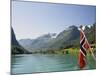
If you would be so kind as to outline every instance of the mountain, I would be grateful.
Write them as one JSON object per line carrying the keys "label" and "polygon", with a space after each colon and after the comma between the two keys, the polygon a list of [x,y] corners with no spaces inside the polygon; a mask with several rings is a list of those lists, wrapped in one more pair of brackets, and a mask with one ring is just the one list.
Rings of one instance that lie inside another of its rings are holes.
{"label": "mountain", "polygon": [[89,42],[89,43],[94,44],[92,43],[96,43],[96,24],[95,22],[92,26],[91,24],[91,27],[85,27],[85,30],[84,31],[87,38]]}
{"label": "mountain", "polygon": [[[54,33],[51,33],[45,34],[35,39],[25,39],[19,40],[19,43],[26,49],[31,52],[39,51],[43,51],[56,50],[61,50],[67,48],[71,48],[69,47],[73,48],[71,47],[75,48],[79,48],[80,46],[80,33],[77,26],[73,25],[71,26],[69,26],[69,27],[58,34]],[[96,37],[94,36],[96,36],[96,32],[95,27],[96,29],[96,24],[94,24],[90,26],[85,26],[84,25],[85,29],[84,31],[87,38],[89,42],[89,43],[93,44],[91,43],[95,43],[96,39],[95,41]]]}
{"label": "mountain", "polygon": [[73,25],[74,26],[71,26],[65,30],[59,33],[57,37],[56,38],[52,40],[52,42],[49,46],[49,48],[56,50],[57,48],[57,50],[66,48],[79,46],[79,34],[80,36],[79,31],[77,27]]}
{"label": "mountain", "polygon": [[11,29],[11,50],[12,54],[19,54],[28,53],[28,51],[23,48],[18,42],[16,39],[15,33],[14,32],[12,28]]}
{"label": "mountain", "polygon": [[51,35],[49,32],[48,34],[44,34],[46,35],[41,36],[36,39],[31,43],[32,47],[36,49],[41,48],[46,46],[47,43],[48,45],[49,41],[51,41],[56,34],[55,33],[51,33]]}
{"label": "mountain", "polygon": [[50,41],[55,38],[56,38],[56,33],[47,33],[49,34],[45,34],[35,39],[23,39],[19,40],[19,42],[22,46],[30,51],[33,51],[38,50],[44,47],[46,47],[46,46],[49,42]]}
{"label": "mountain", "polygon": [[15,33],[14,32],[12,28],[11,29],[11,44],[13,45],[20,46],[16,39]]}
{"label": "mountain", "polygon": [[30,45],[34,39],[22,39],[18,41],[20,45],[24,46],[25,47]]}
{"label": "mountain", "polygon": [[29,39],[27,40],[28,39],[24,39],[24,41],[20,40],[19,41],[22,46],[32,52],[36,51],[40,51],[43,50],[41,51],[45,50],[43,51],[48,50],[58,50],[66,48],[73,46],[74,47],[79,46],[79,31],[77,27],[73,25],[74,26],[71,26],[65,30],[64,30],[57,35],[56,33],[49,33],[41,36],[37,38],[30,41]]}

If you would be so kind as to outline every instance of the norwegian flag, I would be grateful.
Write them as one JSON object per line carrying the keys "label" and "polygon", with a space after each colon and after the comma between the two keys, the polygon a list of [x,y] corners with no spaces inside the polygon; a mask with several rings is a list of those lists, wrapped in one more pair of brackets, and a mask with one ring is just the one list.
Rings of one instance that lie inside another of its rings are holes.
{"label": "norwegian flag", "polygon": [[83,69],[85,67],[86,63],[86,58],[85,60],[86,57],[86,53],[87,55],[86,51],[89,47],[90,49],[90,46],[88,42],[82,29],[80,29],[80,49],[78,62],[80,69]]}

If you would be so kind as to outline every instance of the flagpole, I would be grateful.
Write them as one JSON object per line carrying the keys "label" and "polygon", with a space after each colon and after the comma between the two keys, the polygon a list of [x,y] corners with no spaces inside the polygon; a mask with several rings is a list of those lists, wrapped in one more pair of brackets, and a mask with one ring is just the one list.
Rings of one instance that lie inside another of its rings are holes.
{"label": "flagpole", "polygon": [[94,60],[96,60],[96,59],[93,52],[91,47],[90,46],[88,41],[86,37],[86,40],[89,46],[89,50],[91,53]]}
{"label": "flagpole", "polygon": [[90,51],[92,54],[93,59],[96,60],[96,59],[91,48],[90,47]]}

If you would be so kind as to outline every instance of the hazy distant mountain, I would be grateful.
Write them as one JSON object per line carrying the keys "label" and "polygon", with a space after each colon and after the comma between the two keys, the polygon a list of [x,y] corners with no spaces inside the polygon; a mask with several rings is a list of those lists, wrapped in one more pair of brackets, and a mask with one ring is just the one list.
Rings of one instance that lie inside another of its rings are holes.
{"label": "hazy distant mountain", "polygon": [[49,41],[51,41],[52,40],[55,35],[56,37],[56,34],[54,33],[49,34],[51,33],[47,34],[46,34],[42,36],[41,36],[34,40],[31,44],[32,47],[36,49],[40,47],[41,49],[41,47],[45,47],[47,43],[48,45]]}
{"label": "hazy distant mountain", "polygon": [[50,41],[55,38],[56,38],[56,33],[47,33],[49,34],[45,34],[35,39],[23,39],[19,40],[19,42],[22,46],[30,51],[34,50],[32,51],[34,51],[42,48],[46,46],[49,42]]}
{"label": "hazy distant mountain", "polygon": [[22,39],[18,41],[20,45],[25,46],[23,47],[28,46],[32,43],[32,42],[34,39]]}
{"label": "hazy distant mountain", "polygon": [[19,54],[28,53],[28,51],[27,51],[21,46],[20,45],[16,39],[16,37],[12,28],[11,29],[11,48],[12,54]]}

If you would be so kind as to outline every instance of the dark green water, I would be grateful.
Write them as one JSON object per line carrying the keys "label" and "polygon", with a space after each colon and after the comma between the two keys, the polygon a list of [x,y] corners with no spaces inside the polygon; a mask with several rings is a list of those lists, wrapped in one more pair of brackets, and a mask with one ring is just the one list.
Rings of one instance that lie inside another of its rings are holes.
{"label": "dark green water", "polygon": [[[40,54],[25,54],[21,55],[18,55],[12,56],[11,70],[12,74],[19,74],[32,73],[47,72],[51,72],[66,71],[70,71],[79,70],[77,63],[77,57],[76,55],[72,55],[66,54],[67,55],[52,54],[44,54],[46,55]],[[88,56],[87,60],[87,64],[85,68],[83,69],[95,69],[96,67],[96,63],[92,58],[91,56]]]}

